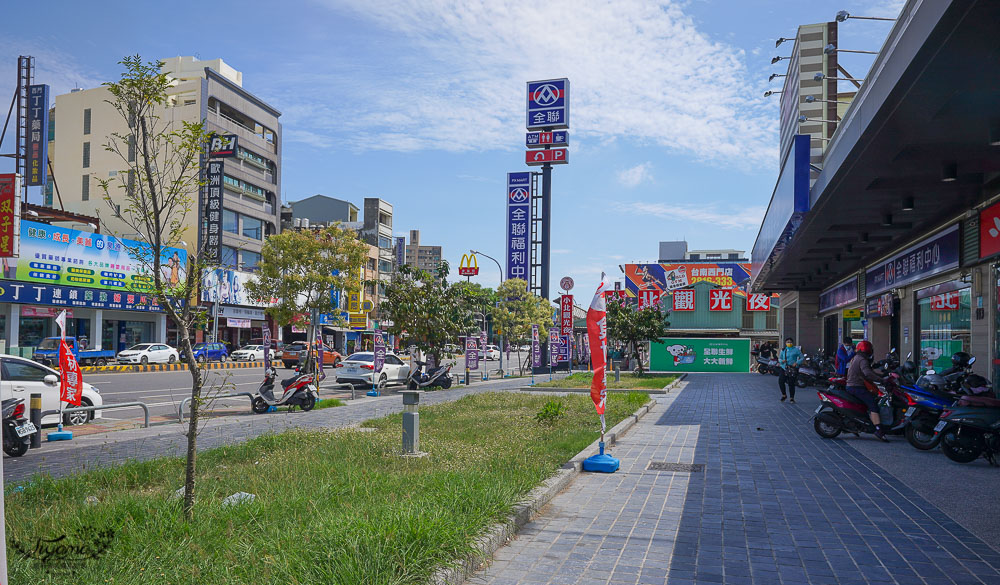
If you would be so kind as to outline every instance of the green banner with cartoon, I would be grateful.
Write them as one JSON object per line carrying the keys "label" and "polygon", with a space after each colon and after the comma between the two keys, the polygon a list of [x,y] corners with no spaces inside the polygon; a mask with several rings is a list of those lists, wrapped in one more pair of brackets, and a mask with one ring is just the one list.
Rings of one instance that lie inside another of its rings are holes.
{"label": "green banner with cartoon", "polygon": [[654,371],[681,372],[748,372],[750,364],[750,339],[742,338],[662,338],[663,343],[651,343],[650,369]]}

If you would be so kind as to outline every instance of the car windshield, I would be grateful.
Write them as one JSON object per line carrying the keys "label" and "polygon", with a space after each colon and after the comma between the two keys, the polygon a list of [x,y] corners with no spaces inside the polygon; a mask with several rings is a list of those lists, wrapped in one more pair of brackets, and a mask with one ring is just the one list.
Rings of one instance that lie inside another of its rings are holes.
{"label": "car windshield", "polygon": [[58,349],[59,347],[60,339],[50,338],[49,339],[45,339],[40,342],[37,348],[41,350],[45,350]]}
{"label": "car windshield", "polygon": [[148,350],[151,346],[150,344],[138,344],[129,348],[129,351],[144,351]]}
{"label": "car windshield", "polygon": [[348,361],[373,362],[374,361],[374,357],[373,353],[356,353],[351,355],[348,359]]}
{"label": "car windshield", "polygon": [[194,350],[205,349],[206,345],[205,343],[197,343],[191,348]]}
{"label": "car windshield", "polygon": [[295,343],[296,344],[291,344],[285,347],[289,351],[301,351],[305,349],[305,347],[303,344]]}
{"label": "car windshield", "polygon": [[260,347],[262,346],[252,345],[248,345],[243,347],[242,346],[241,350],[246,351],[256,351],[262,348]]}

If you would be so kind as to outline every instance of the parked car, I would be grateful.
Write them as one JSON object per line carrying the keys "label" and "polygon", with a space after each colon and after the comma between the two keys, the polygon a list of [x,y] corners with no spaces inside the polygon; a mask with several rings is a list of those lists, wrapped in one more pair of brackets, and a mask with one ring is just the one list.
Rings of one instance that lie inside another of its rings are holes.
{"label": "parked car", "polygon": [[214,342],[208,343],[198,343],[191,347],[195,358],[199,362],[215,361],[224,362],[228,360],[229,355],[228,350],[223,343]]}
{"label": "parked car", "polygon": [[[30,394],[39,392],[42,396],[42,411],[58,410],[60,399],[60,373],[34,361],[4,354],[0,360],[0,378],[0,399],[17,398],[25,400],[25,404],[29,404]],[[81,425],[95,418],[102,418],[101,410],[86,412],[64,413],[62,422],[66,425]],[[99,389],[84,381],[81,402],[81,406],[102,406],[103,402]],[[42,424],[57,424],[59,420],[58,414],[50,414],[42,418]]]}
{"label": "parked car", "polygon": [[500,351],[497,345],[487,345],[484,352],[484,360],[500,360]]}
{"label": "parked car", "polygon": [[260,361],[264,359],[264,345],[246,345],[230,354],[230,358],[234,361]]}
{"label": "parked car", "polygon": [[[350,355],[336,372],[336,378],[338,383],[349,383],[354,385],[371,387],[373,383],[374,371],[374,352],[361,352]],[[383,388],[388,384],[405,383],[411,369],[396,353],[387,353],[382,370],[375,379],[379,388]]]}
{"label": "parked car", "polygon": [[117,361],[121,364],[126,364],[173,363],[179,361],[179,351],[164,344],[157,344],[147,343],[145,344],[137,344],[121,352],[117,356]]}
{"label": "parked car", "polygon": [[464,354],[464,348],[458,345],[452,344],[445,344],[444,349],[445,353],[456,355],[460,355]]}
{"label": "parked car", "polygon": [[[270,343],[272,355],[278,355],[283,349],[285,345],[284,342],[274,339],[272,339]],[[249,341],[248,345],[264,345],[264,342],[263,338],[253,338]]]}
{"label": "parked car", "polygon": [[[308,345],[304,342],[294,342],[287,345],[285,345],[280,358],[286,368],[294,368],[305,356],[305,352]],[[324,367],[332,365],[336,368],[342,361],[342,355],[328,346],[323,345],[323,355]]]}

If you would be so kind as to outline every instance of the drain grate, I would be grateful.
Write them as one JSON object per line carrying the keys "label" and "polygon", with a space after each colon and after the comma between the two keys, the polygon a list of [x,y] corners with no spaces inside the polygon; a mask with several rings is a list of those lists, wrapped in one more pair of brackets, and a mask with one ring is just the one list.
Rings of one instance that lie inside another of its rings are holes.
{"label": "drain grate", "polygon": [[687,473],[698,472],[703,472],[705,465],[698,463],[693,464],[685,463],[676,463],[655,461],[651,461],[648,465],[646,469],[650,471],[662,471]]}

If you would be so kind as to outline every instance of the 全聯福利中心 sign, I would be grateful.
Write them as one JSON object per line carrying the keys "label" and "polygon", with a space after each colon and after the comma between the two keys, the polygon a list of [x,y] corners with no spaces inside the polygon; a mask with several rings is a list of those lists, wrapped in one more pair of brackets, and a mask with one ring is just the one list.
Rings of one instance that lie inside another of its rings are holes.
{"label": "\u5168\u806f\u798f\u5229\u4e2d\u5fc3 sign", "polygon": [[525,146],[530,149],[534,149],[548,147],[563,147],[568,146],[568,131],[556,131],[554,132],[530,132],[526,133],[526,137]]}
{"label": "\u5168\u806f\u798f\u5229\u4e2d\u5fc3 sign", "polygon": [[569,96],[570,84],[567,78],[556,79],[527,82],[526,128],[530,130],[539,129],[565,129],[569,127]]}
{"label": "\u5168\u806f\u798f\u5229\u4e2d\u5fc3 sign", "polygon": [[507,232],[506,236],[507,244],[507,279],[517,278],[527,281],[529,276],[529,224],[531,217],[530,201],[531,197],[531,172],[526,172],[507,173]]}
{"label": "\u5168\u806f\u798f\u5229\u4e2d\u5fc3 sign", "polygon": [[546,164],[568,164],[568,149],[564,148],[555,148],[544,150],[530,150],[526,152],[525,160],[525,164],[529,166],[538,166]]}

